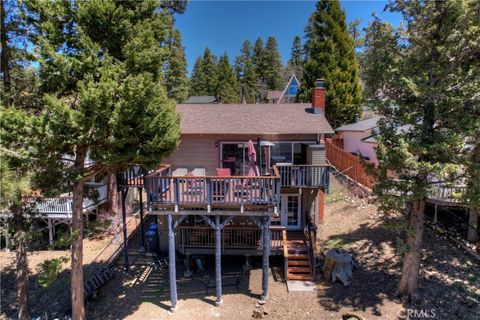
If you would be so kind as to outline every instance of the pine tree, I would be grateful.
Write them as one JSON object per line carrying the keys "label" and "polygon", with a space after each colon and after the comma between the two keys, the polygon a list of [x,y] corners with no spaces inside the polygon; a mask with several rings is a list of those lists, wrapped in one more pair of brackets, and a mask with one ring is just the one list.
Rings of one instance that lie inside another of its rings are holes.
{"label": "pine tree", "polygon": [[261,78],[265,77],[264,76],[263,70],[264,72],[263,54],[264,50],[263,41],[261,37],[258,37],[254,44],[253,51],[252,60],[255,67],[256,74]]}
{"label": "pine tree", "polygon": [[197,58],[196,62],[192,71],[192,74],[190,82],[190,94],[196,96],[208,95],[209,96],[216,96],[216,92],[218,87],[217,78],[217,61],[216,57],[212,54],[209,48],[206,48],[202,57]]}
{"label": "pine tree", "polygon": [[1,43],[0,66],[1,78],[0,89],[0,210],[13,214],[0,221],[3,231],[13,234],[12,241],[8,245],[8,249],[15,248],[15,279],[17,303],[17,318],[21,320],[30,320],[29,273],[27,251],[27,245],[31,243],[29,217],[36,214],[34,207],[31,202],[26,200],[31,195],[32,185],[32,173],[35,169],[35,165],[32,160],[32,126],[32,120],[41,107],[41,101],[38,93],[39,85],[34,69],[28,66],[33,58],[27,49],[27,27],[22,16],[21,3],[13,0],[5,0],[0,2],[0,39]]}
{"label": "pine tree", "polygon": [[198,57],[195,63],[193,68],[192,73],[190,80],[190,95],[197,96],[207,95],[207,90],[205,76],[203,72],[203,61],[201,57]]}
{"label": "pine tree", "polygon": [[30,141],[32,137],[31,123],[33,118],[25,112],[15,107],[14,100],[9,108],[0,107],[0,140],[2,144],[0,148],[0,210],[13,213],[7,224],[7,233],[13,229],[13,243],[9,245],[15,248],[15,254],[16,288],[18,308],[18,319],[25,320],[30,319],[29,278],[29,272],[27,254],[27,245],[29,241],[29,226],[27,217],[35,214],[34,207],[24,200],[31,195],[31,177],[34,167],[29,149],[32,145]]}
{"label": "pine tree", "polygon": [[180,103],[184,101],[188,98],[188,79],[186,75],[187,73],[187,64],[179,30],[175,29],[173,31],[169,46],[170,51],[167,59],[167,63],[164,78],[165,76],[165,83],[167,91],[169,97]]}
{"label": "pine tree", "polygon": [[291,78],[292,74],[295,74],[297,78],[301,81],[303,72],[303,50],[300,36],[296,36],[293,41],[291,51],[291,56],[284,71],[284,75],[283,79],[285,83]]}
{"label": "pine tree", "polygon": [[293,41],[292,46],[291,53],[291,57],[289,61],[289,64],[297,67],[301,66],[302,62],[302,51],[301,40],[300,36],[296,36]]}
{"label": "pine tree", "polygon": [[332,126],[337,127],[342,124],[352,122],[357,114],[361,114],[361,87],[359,81],[358,68],[354,50],[353,40],[349,36],[344,13],[338,0],[320,0],[316,5],[316,11],[311,15],[306,31],[305,58],[303,79],[298,97],[301,101],[310,101],[312,88],[316,79],[325,78],[326,94],[326,116]]}
{"label": "pine tree", "polygon": [[246,40],[243,45],[241,49],[241,53],[236,59],[235,68],[240,85],[241,89],[241,93],[242,101],[249,103],[255,103],[257,99],[258,95],[258,79],[253,61],[253,50],[249,40]]}
{"label": "pine tree", "polygon": [[282,89],[283,84],[282,75],[282,66],[280,54],[278,50],[277,42],[275,37],[268,37],[267,42],[265,48],[263,52],[263,65],[264,63],[263,79],[267,85],[267,89],[271,90],[275,90]]}
{"label": "pine tree", "polygon": [[[38,145],[40,151],[37,157],[42,167],[40,173],[49,173],[45,178],[46,186],[52,188],[52,177],[67,179],[73,183],[71,296],[72,300],[72,319],[85,319],[83,288],[83,186],[87,179],[111,167],[121,168],[130,163],[139,163],[150,167],[155,165],[178,145],[179,135],[179,119],[174,110],[174,102],[167,98],[160,66],[164,65],[168,49],[163,45],[168,37],[171,15],[159,9],[159,3],[150,1],[121,2],[111,1],[77,1],[54,2],[48,6],[33,0],[25,2],[29,9],[32,27],[39,31],[32,40],[38,51],[40,76],[45,110],[36,118],[35,135],[39,138]],[[94,165],[84,166],[87,155],[94,161]],[[65,154],[74,156],[74,161],[64,161]]]}
{"label": "pine tree", "polygon": [[405,236],[407,250],[404,254],[402,273],[397,293],[413,300],[417,300],[421,255],[425,201],[435,185],[451,186],[459,183],[464,175],[468,183],[466,198],[474,207],[480,205],[480,192],[478,181],[480,169],[478,150],[480,118],[475,112],[476,97],[480,86],[480,65],[478,57],[480,50],[480,18],[478,14],[480,5],[478,1],[458,1],[454,0],[425,2],[397,0],[390,3],[388,7],[391,11],[400,13],[408,23],[406,29],[394,29],[390,24],[375,19],[367,28],[364,54],[365,64],[366,86],[373,86],[368,90],[370,101],[383,117],[377,142],[377,153],[379,164],[377,171],[378,181],[375,191],[380,207],[385,213],[402,212],[406,218]]}
{"label": "pine tree", "polygon": [[205,79],[205,85],[207,89],[206,94],[212,96],[216,96],[218,85],[218,73],[217,69],[218,65],[217,58],[213,55],[208,47],[207,47],[204,52],[202,64],[202,68]]}
{"label": "pine tree", "polygon": [[254,67],[255,72],[257,76],[257,82],[258,94],[257,101],[265,101],[268,89],[265,80],[265,72],[266,68],[264,58],[264,49],[263,40],[259,36],[254,43],[252,60]]}
{"label": "pine tree", "polygon": [[216,95],[217,98],[220,103],[236,103],[240,102],[240,88],[234,70],[230,64],[226,51],[220,58],[217,69],[218,74],[217,77],[218,85]]}

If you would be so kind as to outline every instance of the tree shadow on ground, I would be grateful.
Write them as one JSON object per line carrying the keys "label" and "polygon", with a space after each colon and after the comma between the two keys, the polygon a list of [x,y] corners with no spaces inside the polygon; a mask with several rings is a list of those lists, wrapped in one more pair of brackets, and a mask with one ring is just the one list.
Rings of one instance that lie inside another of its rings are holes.
{"label": "tree shadow on ground", "polygon": [[[31,315],[36,318],[41,317],[46,317],[50,318],[67,316],[71,315],[70,296],[70,288],[71,274],[70,269],[65,269],[59,273],[55,280],[46,287],[42,287],[39,283],[41,273],[37,272],[33,275],[30,269],[29,280],[29,295]],[[14,319],[17,317],[18,307],[16,296],[16,274],[15,265],[12,264],[2,270],[1,275],[1,294],[2,298],[1,313],[9,319]],[[98,262],[90,264],[84,265],[84,274],[86,279],[90,279],[94,273],[107,266],[109,263]]]}
{"label": "tree shadow on ground", "polygon": [[[351,232],[331,236],[327,240],[341,239],[347,243],[343,248],[353,255],[358,266],[353,275],[353,284],[345,289],[341,283],[326,283],[322,281],[319,286],[318,299],[320,305],[328,311],[337,312],[343,309],[351,310],[378,317],[385,318],[385,311],[401,308],[403,312],[407,309],[425,310],[429,312],[433,309],[436,315],[436,319],[480,319],[480,267],[475,260],[429,229],[425,228],[422,256],[420,281],[419,285],[420,301],[415,305],[404,302],[395,296],[395,290],[401,274],[401,256],[395,252],[400,246],[397,239],[402,235],[389,227],[393,221],[381,220],[374,224],[364,223]],[[405,313],[399,313],[398,318],[404,318]]]}
{"label": "tree shadow on ground", "polygon": [[[129,273],[125,274],[120,262],[116,268],[116,277],[100,290],[98,299],[89,303],[87,312],[92,318],[111,319],[121,319],[135,313],[142,303],[147,302],[155,305],[167,312],[171,309],[170,292],[170,287],[168,267],[161,270],[155,270],[144,261],[138,263],[133,262]],[[205,272],[196,269],[193,277],[187,279],[184,275],[185,268],[182,260],[177,261],[177,293],[178,301],[184,300],[197,299],[211,306],[215,306],[215,270],[214,257],[207,257],[205,264]],[[232,257],[223,257],[222,268],[222,295],[241,294],[257,299],[261,297],[249,288],[250,278],[250,271],[243,272],[242,268],[244,260]],[[259,268],[261,263],[253,260],[252,268]],[[120,307],[116,308],[104,307],[116,302]]]}

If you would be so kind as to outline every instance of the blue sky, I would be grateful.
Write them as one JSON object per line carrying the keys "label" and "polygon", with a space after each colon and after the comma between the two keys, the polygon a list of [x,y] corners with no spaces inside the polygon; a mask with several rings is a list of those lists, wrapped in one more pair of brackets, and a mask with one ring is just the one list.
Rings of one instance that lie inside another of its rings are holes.
{"label": "blue sky", "polygon": [[[305,27],[311,14],[315,9],[315,1],[200,1],[190,0],[186,12],[182,15],[176,15],[176,25],[181,31],[186,52],[189,73],[192,69],[196,58],[203,53],[205,47],[209,47],[215,55],[219,56],[226,50],[231,61],[238,55],[242,44],[247,38],[253,43],[259,35],[265,40],[269,35],[277,38],[280,53],[284,63],[289,59],[291,46],[294,36],[299,35],[303,37]],[[397,26],[400,21],[400,15],[383,11],[386,1],[341,1],[342,6],[346,13],[347,22],[357,19],[361,19],[361,27],[365,27],[372,18],[372,12],[376,12],[379,17]]]}

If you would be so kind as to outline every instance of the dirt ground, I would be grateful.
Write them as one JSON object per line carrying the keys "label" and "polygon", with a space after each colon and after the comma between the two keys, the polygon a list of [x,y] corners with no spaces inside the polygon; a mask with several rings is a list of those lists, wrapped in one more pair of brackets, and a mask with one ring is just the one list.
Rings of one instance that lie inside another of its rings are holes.
{"label": "dirt ground", "polygon": [[[358,267],[354,272],[354,281],[350,287],[344,288],[341,283],[330,284],[319,280],[316,293],[288,293],[281,274],[282,262],[275,259],[271,260],[270,295],[268,303],[260,307],[257,302],[261,291],[261,259],[254,260],[254,268],[240,282],[239,290],[231,286],[223,289],[223,303],[221,307],[214,307],[214,288],[205,291],[205,283],[212,279],[214,266],[210,263],[209,274],[198,272],[194,279],[184,279],[182,262],[177,263],[178,301],[176,313],[170,313],[169,288],[167,271],[154,271],[143,265],[135,265],[130,277],[121,272],[100,292],[97,300],[89,303],[87,312],[91,319],[202,319],[251,319],[254,313],[268,319],[339,319],[348,314],[353,314],[363,319],[404,319],[408,312],[411,319],[480,319],[480,267],[475,260],[426,228],[420,287],[422,301],[415,305],[404,304],[394,296],[401,269],[400,257],[397,251],[400,246],[397,220],[386,221],[378,214],[375,206],[351,197],[333,178],[332,192],[326,198],[326,220],[319,230],[319,246],[324,250],[335,247],[341,247],[354,255]],[[223,275],[239,275],[243,261],[224,258]]]}
{"label": "dirt ground", "polygon": [[[71,254],[69,250],[43,250],[28,252],[30,300],[32,316],[38,316],[47,310],[48,314],[52,310],[69,310],[70,260]],[[100,233],[91,238],[87,238],[83,240],[84,252],[83,260],[84,264],[84,273],[86,276],[100,266],[106,264],[107,260],[121,245],[121,239],[113,239],[113,235],[106,233]],[[1,295],[0,304],[1,310],[0,319],[15,319],[17,306],[16,301],[15,276],[15,253],[0,251]],[[41,266],[44,261],[65,256],[68,260],[62,264],[61,271],[57,279],[48,287],[44,288],[39,285],[39,278],[41,270]],[[138,216],[132,216],[128,218],[127,228],[128,235],[136,229],[139,222]]]}
{"label": "dirt ground", "polygon": [[[241,319],[252,319],[254,314],[265,319],[349,319],[344,315],[353,314],[363,319],[480,319],[480,263],[428,228],[425,229],[420,285],[421,301],[415,305],[402,303],[394,294],[400,276],[401,262],[399,249],[402,249],[398,220],[386,220],[378,214],[375,206],[351,197],[333,178],[331,192],[326,198],[326,214],[325,223],[319,227],[319,245],[322,250],[341,248],[353,254],[358,267],[353,274],[354,280],[350,287],[344,288],[341,283],[326,283],[321,279],[317,284],[317,291],[313,293],[288,293],[282,277],[282,260],[271,259],[270,282],[270,295],[267,303],[261,306],[257,303],[261,290],[261,258],[253,259],[253,269],[242,275],[243,259],[224,258],[222,267],[224,279],[223,304],[219,307],[214,307],[215,295],[212,260],[206,262],[206,272],[196,271],[194,279],[186,279],[183,275],[183,265],[181,259],[177,264],[178,303],[176,313],[170,313],[168,270],[153,270],[149,264],[150,260],[133,250],[131,256],[132,268],[127,276],[123,271],[120,259],[114,277],[98,292],[98,296],[87,303],[87,315],[88,319]],[[134,239],[129,247],[139,248]],[[236,278],[240,279],[238,289],[235,285]],[[36,258],[31,257],[31,266]]]}

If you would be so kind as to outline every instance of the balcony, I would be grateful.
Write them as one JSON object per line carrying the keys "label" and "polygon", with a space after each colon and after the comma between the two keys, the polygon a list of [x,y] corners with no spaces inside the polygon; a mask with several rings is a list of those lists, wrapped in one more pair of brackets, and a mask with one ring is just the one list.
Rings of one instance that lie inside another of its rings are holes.
{"label": "balcony", "polygon": [[172,210],[176,212],[186,210],[204,210],[208,212],[218,209],[244,212],[245,211],[267,210],[276,212],[280,199],[280,175],[276,167],[272,168],[271,175],[254,177],[248,176],[229,176],[225,177],[217,176],[170,176],[170,167],[163,167],[144,176],[144,183],[147,193],[147,205],[154,210]]}
{"label": "balcony", "polygon": [[320,188],[327,189],[329,185],[329,167],[320,165],[277,165],[278,170],[281,177],[280,182],[282,188]]}
{"label": "balcony", "polygon": [[[36,213],[40,214],[40,217],[47,218],[70,219],[72,218],[72,211],[73,197],[68,195],[64,195],[57,197],[42,197],[30,198]],[[85,196],[83,202],[83,212],[86,213],[93,210],[99,205],[105,202],[107,197],[107,185],[100,183],[84,183],[87,187],[95,189],[97,192],[97,197],[94,199]]]}
{"label": "balcony", "polygon": [[281,188],[322,188],[327,189],[329,184],[329,166],[317,165],[273,165],[269,175],[263,176],[171,176],[171,165],[162,165],[157,169],[147,173],[138,166],[132,167],[118,175],[119,188],[132,187],[145,187],[147,194],[147,206],[149,210],[158,211],[168,211],[203,210],[210,212],[215,210],[238,211],[242,212],[249,211],[272,211],[276,213],[280,204],[280,194]]}

